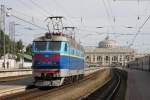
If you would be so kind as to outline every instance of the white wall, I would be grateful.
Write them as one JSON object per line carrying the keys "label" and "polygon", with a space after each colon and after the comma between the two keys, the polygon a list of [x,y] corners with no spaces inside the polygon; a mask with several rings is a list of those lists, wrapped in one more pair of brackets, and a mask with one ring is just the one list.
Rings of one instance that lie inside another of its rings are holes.
{"label": "white wall", "polygon": [[[32,64],[31,62],[20,62],[21,61],[17,62],[13,59],[5,59],[5,69],[16,69],[21,68],[31,68]],[[2,59],[0,59],[0,69],[4,69],[3,64],[4,60]],[[7,67],[7,62],[9,62],[9,64],[8,68]],[[23,63],[23,67],[22,67],[22,63]]]}
{"label": "white wall", "polygon": [[[8,70],[9,69],[11,69],[15,68],[16,64],[16,61],[13,59],[5,59],[5,69],[7,69],[8,66]],[[4,69],[3,65],[4,61],[3,59],[0,59],[0,69]],[[9,62],[9,64],[7,67],[7,62]]]}

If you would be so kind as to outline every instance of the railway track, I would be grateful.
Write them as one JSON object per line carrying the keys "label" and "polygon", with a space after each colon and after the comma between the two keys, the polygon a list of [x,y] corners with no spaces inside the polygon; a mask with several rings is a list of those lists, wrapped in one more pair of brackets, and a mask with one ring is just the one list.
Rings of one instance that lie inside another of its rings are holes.
{"label": "railway track", "polygon": [[28,100],[32,99],[42,96],[48,94],[52,92],[55,92],[59,90],[63,90],[64,88],[73,86],[74,85],[79,83],[80,82],[90,79],[94,79],[95,77],[94,78],[94,73],[91,74],[84,77],[86,78],[83,79],[78,81],[71,84],[64,85],[59,87],[52,87],[48,89],[45,88],[44,90],[44,88],[39,90],[38,88],[34,88],[30,89],[30,88],[25,91],[21,92],[8,95],[1,97],[0,98],[2,100],[11,100],[9,99],[14,100],[25,100],[30,99]]}
{"label": "railway track", "polygon": [[90,94],[87,95],[81,98],[81,100],[118,100],[115,98],[117,98],[119,93],[118,92],[120,88],[122,77],[122,71],[117,69],[113,69],[112,71],[113,71],[112,73],[113,75],[111,79],[102,86],[98,88]]}

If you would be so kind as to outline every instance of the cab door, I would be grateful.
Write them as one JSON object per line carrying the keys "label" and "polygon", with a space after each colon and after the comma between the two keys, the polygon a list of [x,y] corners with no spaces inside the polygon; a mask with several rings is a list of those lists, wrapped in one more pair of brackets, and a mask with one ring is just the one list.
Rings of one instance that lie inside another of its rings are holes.
{"label": "cab door", "polygon": [[66,54],[67,58],[65,62],[66,62],[66,66],[68,70],[68,74],[70,77],[70,65],[71,61],[70,60],[70,55],[69,57],[70,53],[70,49],[69,44],[70,43],[66,42],[65,41],[64,50]]}

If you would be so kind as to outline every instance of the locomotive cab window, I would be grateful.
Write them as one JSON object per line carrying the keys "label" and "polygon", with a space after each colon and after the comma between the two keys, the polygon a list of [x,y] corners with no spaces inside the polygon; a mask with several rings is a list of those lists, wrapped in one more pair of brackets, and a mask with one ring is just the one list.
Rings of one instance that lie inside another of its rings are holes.
{"label": "locomotive cab window", "polygon": [[45,42],[41,41],[36,41],[35,44],[35,51],[45,51],[47,46],[47,42],[43,41]]}
{"label": "locomotive cab window", "polygon": [[61,46],[61,42],[59,41],[53,41],[49,42],[48,50],[52,50],[52,51],[56,50],[60,50]]}

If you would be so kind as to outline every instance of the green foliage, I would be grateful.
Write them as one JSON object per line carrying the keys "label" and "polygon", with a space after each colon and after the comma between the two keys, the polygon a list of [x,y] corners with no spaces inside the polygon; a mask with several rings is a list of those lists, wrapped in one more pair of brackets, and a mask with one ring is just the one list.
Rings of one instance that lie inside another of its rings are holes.
{"label": "green foliage", "polygon": [[[4,51],[4,32],[2,31],[0,31],[0,56],[2,56]],[[10,47],[9,49],[10,45],[10,41],[11,42],[8,35],[5,35],[5,49],[7,54],[10,50]]]}
{"label": "green foliage", "polygon": [[19,61],[20,60],[20,56],[17,52],[16,57],[17,55],[16,61]]}
{"label": "green foliage", "polygon": [[[9,53],[16,54],[21,53],[23,49],[24,46],[22,41],[20,40],[16,42],[15,42],[11,40],[10,40],[9,36],[3,33],[5,32],[1,31],[0,32],[0,57],[4,55],[4,35],[5,35],[5,53]],[[17,59],[19,59],[19,56],[17,55]],[[15,45],[15,49],[14,47]]]}
{"label": "green foliage", "polygon": [[16,42],[16,52],[18,53],[22,53],[22,51],[24,47],[24,46],[21,40],[20,40]]}
{"label": "green foliage", "polygon": [[26,48],[26,52],[25,53],[29,55],[32,55],[32,46],[33,45],[29,44],[28,45]]}

